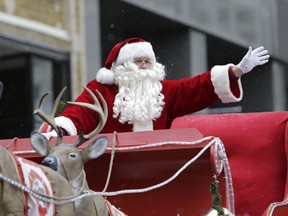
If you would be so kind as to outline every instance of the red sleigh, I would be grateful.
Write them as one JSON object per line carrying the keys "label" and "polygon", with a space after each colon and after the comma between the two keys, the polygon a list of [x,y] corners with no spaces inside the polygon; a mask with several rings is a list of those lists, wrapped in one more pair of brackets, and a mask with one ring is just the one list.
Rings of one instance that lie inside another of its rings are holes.
{"label": "red sleigh", "polygon": [[[226,114],[187,116],[177,119],[173,122],[172,129],[148,132],[124,133],[118,133],[116,147],[130,147],[170,141],[179,142],[193,142],[211,136],[220,138],[224,145],[231,169],[233,188],[233,197],[228,198],[234,200],[235,214],[255,216],[264,215],[288,215],[288,208],[285,203],[287,195],[286,189],[287,167],[286,147],[287,143],[286,133],[287,121],[287,112],[268,112],[266,113],[232,114]],[[166,215],[203,215],[211,208],[212,202],[209,188],[213,175],[213,165],[211,165],[211,151],[207,150],[172,181],[165,185],[150,191],[109,196],[108,200],[129,215]],[[192,158],[205,148],[209,140],[193,145],[166,145],[148,148],[130,150],[116,151],[113,166],[111,177],[107,191],[119,191],[127,189],[141,189],[156,185],[168,179],[172,176]],[[111,155],[109,149],[104,155],[95,160],[88,162],[85,168],[90,187],[96,191],[101,191],[105,184]],[[43,159],[33,151],[30,145],[30,139],[18,139],[10,148],[15,154],[37,162]],[[223,205],[227,207],[227,184],[224,171],[217,177],[220,182],[220,192],[223,197]],[[12,140],[0,140],[0,146],[7,146]],[[64,137],[65,142],[73,142],[76,137]],[[114,134],[106,134],[109,138],[111,147]],[[80,148],[86,147],[84,143]]]}

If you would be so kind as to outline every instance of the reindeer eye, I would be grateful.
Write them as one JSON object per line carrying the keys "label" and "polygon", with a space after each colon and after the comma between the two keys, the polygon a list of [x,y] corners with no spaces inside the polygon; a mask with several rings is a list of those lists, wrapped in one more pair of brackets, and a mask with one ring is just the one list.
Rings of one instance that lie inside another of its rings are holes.
{"label": "reindeer eye", "polygon": [[69,154],[69,158],[74,159],[77,157],[77,154],[73,152]]}

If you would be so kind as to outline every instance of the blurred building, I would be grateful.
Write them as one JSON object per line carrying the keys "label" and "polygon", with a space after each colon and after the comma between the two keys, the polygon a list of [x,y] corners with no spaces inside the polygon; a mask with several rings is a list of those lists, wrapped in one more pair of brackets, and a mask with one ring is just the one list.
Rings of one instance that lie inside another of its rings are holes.
{"label": "blurred building", "polygon": [[49,92],[44,108],[47,113],[51,112],[53,100],[64,86],[69,87],[63,100],[74,100],[82,90],[82,86],[95,77],[97,70],[102,67],[111,48],[120,41],[128,37],[141,37],[152,43],[158,61],[165,65],[168,79],[178,79],[182,77],[193,76],[208,70],[215,65],[230,63],[238,63],[245,54],[249,46],[256,47],[262,45],[269,50],[272,59],[268,64],[255,68],[253,73],[247,74],[243,80],[244,97],[241,103],[225,105],[219,103],[199,113],[253,112],[272,111],[284,111],[287,107],[287,83],[288,45],[286,41],[288,37],[287,19],[288,1],[284,0],[244,0],[240,1],[232,0],[181,0],[177,1],[169,0],[124,0],[120,1],[92,0],[0,0],[0,80],[4,85],[0,106],[0,138],[27,137],[33,129],[39,127],[40,121],[38,117],[33,116],[33,111],[37,106],[42,94]]}

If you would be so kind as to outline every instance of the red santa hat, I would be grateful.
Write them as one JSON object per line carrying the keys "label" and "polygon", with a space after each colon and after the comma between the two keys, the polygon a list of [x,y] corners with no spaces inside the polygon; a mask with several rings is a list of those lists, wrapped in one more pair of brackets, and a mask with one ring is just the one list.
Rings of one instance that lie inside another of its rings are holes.
{"label": "red santa hat", "polygon": [[155,55],[151,44],[148,42],[140,38],[129,38],[115,45],[110,52],[103,68],[100,69],[96,74],[96,79],[99,83],[111,85],[114,84],[114,78],[115,78],[113,69],[114,67],[122,64],[126,61],[129,60],[133,60],[134,58],[141,57],[146,57],[150,60],[153,65],[156,61]]}

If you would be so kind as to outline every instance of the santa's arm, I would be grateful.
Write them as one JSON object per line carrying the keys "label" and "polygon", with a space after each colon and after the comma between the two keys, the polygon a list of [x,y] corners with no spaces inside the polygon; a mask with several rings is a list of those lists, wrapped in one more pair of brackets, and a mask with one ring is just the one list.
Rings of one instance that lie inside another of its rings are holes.
{"label": "santa's arm", "polygon": [[[223,103],[236,102],[240,101],[242,99],[243,93],[240,77],[244,74],[249,73],[255,67],[267,63],[270,57],[267,50],[265,50],[263,46],[262,46],[253,50],[250,46],[248,51],[238,65],[229,64],[224,66],[214,66],[211,70],[211,80],[215,90],[215,92],[219,98]],[[237,82],[230,82],[232,77],[228,75],[234,75],[234,77],[238,78]],[[227,70],[229,72],[227,75]]]}

